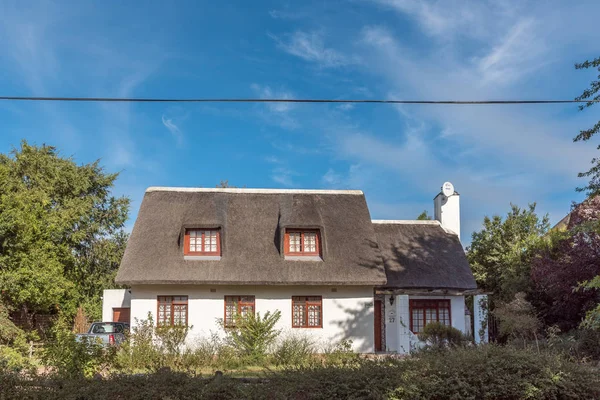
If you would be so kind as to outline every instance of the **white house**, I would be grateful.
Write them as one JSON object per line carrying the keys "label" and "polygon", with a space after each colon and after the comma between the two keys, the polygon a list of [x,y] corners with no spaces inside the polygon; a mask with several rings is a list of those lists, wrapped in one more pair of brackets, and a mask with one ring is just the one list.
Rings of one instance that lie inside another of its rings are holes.
{"label": "white house", "polygon": [[[189,340],[221,331],[217,320],[230,324],[235,315],[280,310],[279,328],[312,336],[323,344],[350,338],[356,351],[363,352],[383,351],[406,352],[420,344],[416,335],[429,322],[438,321],[465,331],[465,295],[477,293],[477,288],[459,239],[459,197],[457,193],[435,196],[436,221],[372,221],[362,191],[340,190],[296,190],[173,188],[151,187],[146,192],[116,279],[116,284],[125,285],[131,289],[104,291],[103,320],[122,320],[134,324],[151,313],[157,324],[186,324],[192,327]],[[481,325],[485,315],[475,312],[475,322]],[[475,332],[483,332],[480,326],[475,326]]]}

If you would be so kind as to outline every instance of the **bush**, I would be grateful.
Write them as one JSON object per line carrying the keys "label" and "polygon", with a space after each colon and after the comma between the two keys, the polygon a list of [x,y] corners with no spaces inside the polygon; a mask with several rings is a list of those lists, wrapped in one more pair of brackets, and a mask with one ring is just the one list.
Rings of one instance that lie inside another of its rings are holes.
{"label": "bush", "polygon": [[126,397],[133,400],[152,398],[187,399],[239,398],[250,399],[336,399],[340,398],[367,399],[526,399],[589,399],[600,398],[600,375],[597,368],[573,362],[553,353],[517,349],[507,346],[484,345],[475,347],[456,348],[441,352],[424,352],[402,359],[384,359],[380,361],[361,359],[349,366],[313,364],[303,367],[268,374],[267,379],[239,380],[225,376],[204,378],[166,371],[148,375],[116,375],[104,380],[74,379],[33,377],[29,379],[13,374],[0,374],[0,397],[4,400],[23,399],[109,399]]}
{"label": "bush", "polygon": [[9,372],[20,372],[24,370],[32,370],[34,366],[30,359],[17,349],[12,347],[0,345],[0,371]]}
{"label": "bush", "polygon": [[189,351],[185,349],[184,345],[191,327],[178,325],[174,326],[165,326],[155,327],[152,315],[148,312],[148,318],[144,320],[135,319],[134,326],[117,353],[115,367],[129,372],[140,371],[157,371],[162,368],[180,369],[185,364],[189,366],[190,362],[183,361],[184,356],[189,356]]}
{"label": "bush", "polygon": [[28,339],[28,335],[23,330],[18,327],[10,320],[7,307],[0,301],[0,371],[20,371],[24,369],[32,369],[33,365],[27,354],[29,347],[27,343]]}
{"label": "bush", "polygon": [[274,328],[281,317],[280,310],[273,313],[267,311],[263,317],[258,313],[245,316],[237,316],[234,327],[225,327],[223,321],[219,321],[225,331],[228,338],[233,347],[240,351],[242,356],[247,358],[251,361],[259,363],[264,362],[269,349],[274,343],[281,331]]}
{"label": "bush", "polygon": [[163,354],[174,355],[180,355],[182,351],[190,329],[192,329],[192,326],[176,325],[174,326],[158,326],[155,330],[156,339],[160,347],[160,349]]}
{"label": "bush", "polygon": [[303,366],[308,364],[313,358],[316,351],[314,341],[308,336],[296,334],[290,334],[279,341],[274,350],[272,355],[275,365],[280,366]]}
{"label": "bush", "polygon": [[78,342],[74,334],[64,318],[60,318],[52,329],[52,340],[45,348],[43,352],[42,358],[45,364],[55,368],[55,372],[62,376],[70,378],[83,377],[90,377],[97,373],[112,362],[114,348],[104,349],[100,343],[92,339],[84,338]]}
{"label": "bush", "polygon": [[518,339],[525,341],[533,339],[537,340],[539,331],[541,326],[541,322],[536,313],[535,309],[530,302],[526,300],[524,293],[517,293],[512,301],[505,303],[500,303],[494,311],[494,315],[498,319],[499,325],[499,333],[503,338]]}
{"label": "bush", "polygon": [[326,348],[324,349],[323,356],[324,364],[331,366],[349,366],[355,364],[360,358],[359,354],[354,352],[352,348],[353,341],[347,339],[343,339],[332,347]]}
{"label": "bush", "polygon": [[453,327],[445,325],[439,322],[432,322],[425,325],[423,332],[418,335],[419,339],[427,343],[429,347],[438,349],[446,347],[451,347],[462,346],[471,341],[459,330]]}

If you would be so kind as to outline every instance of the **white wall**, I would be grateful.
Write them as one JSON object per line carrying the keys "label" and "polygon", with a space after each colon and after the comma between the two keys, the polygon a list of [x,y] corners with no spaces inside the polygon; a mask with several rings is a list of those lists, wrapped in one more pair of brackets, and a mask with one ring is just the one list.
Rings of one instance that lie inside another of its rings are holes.
{"label": "white wall", "polygon": [[[322,346],[333,345],[343,339],[352,339],[355,351],[364,352],[374,352],[374,326],[373,287],[336,286],[337,292],[332,292],[332,286],[263,286],[173,285],[146,285],[132,287],[131,308],[131,325],[135,326],[135,319],[146,319],[149,311],[156,322],[157,302],[157,295],[188,295],[188,324],[193,326],[188,339],[190,345],[197,338],[210,336],[211,332],[223,334],[216,320],[224,318],[224,295],[254,295],[256,311],[263,315],[267,311],[281,310],[281,318],[277,326],[284,334],[299,333],[311,336]],[[291,328],[291,296],[318,295],[323,297],[323,328]],[[217,292],[210,292],[213,288]]]}
{"label": "white wall", "polygon": [[130,303],[131,295],[127,289],[108,289],[103,291],[102,321],[107,322],[112,322],[113,316],[113,308],[123,308],[130,307]]}

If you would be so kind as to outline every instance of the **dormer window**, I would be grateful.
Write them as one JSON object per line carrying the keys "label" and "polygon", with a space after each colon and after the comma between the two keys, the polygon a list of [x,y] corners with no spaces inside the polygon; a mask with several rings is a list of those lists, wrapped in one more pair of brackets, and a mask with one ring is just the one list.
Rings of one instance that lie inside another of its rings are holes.
{"label": "dormer window", "polygon": [[220,235],[220,229],[207,229],[195,228],[193,229],[186,229],[185,233],[184,248],[184,255],[195,256],[220,256],[221,252]]}
{"label": "dormer window", "polygon": [[285,256],[318,256],[321,254],[320,243],[320,235],[318,230],[314,229],[286,229],[285,236]]}

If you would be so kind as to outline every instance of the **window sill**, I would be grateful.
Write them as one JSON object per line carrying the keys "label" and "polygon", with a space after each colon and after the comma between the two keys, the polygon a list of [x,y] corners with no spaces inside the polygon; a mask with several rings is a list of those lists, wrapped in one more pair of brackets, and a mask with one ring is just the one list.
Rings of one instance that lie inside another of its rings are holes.
{"label": "window sill", "polygon": [[324,327],[320,326],[311,326],[295,327],[293,325],[292,329],[321,329]]}
{"label": "window sill", "polygon": [[189,261],[219,261],[221,260],[221,256],[216,255],[196,256],[188,255],[184,255],[184,260]]}
{"label": "window sill", "polygon": [[323,260],[320,256],[316,255],[310,256],[297,256],[287,255],[283,258],[286,260],[293,261],[315,261],[322,262]]}

